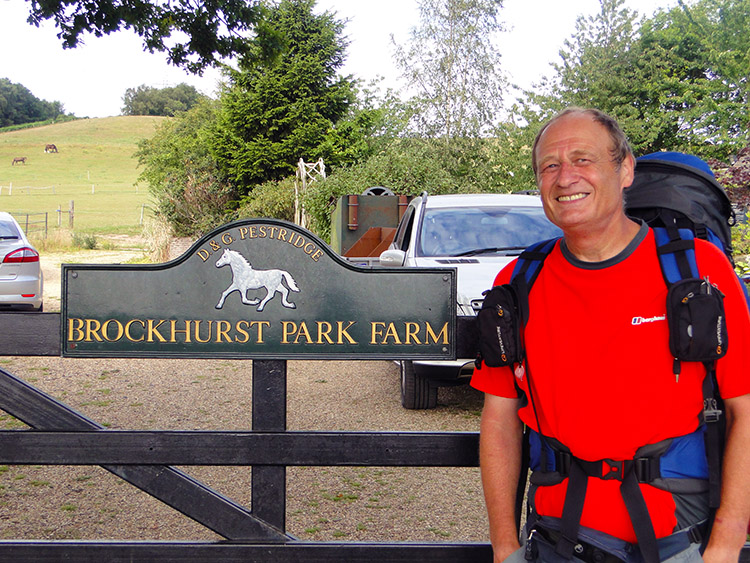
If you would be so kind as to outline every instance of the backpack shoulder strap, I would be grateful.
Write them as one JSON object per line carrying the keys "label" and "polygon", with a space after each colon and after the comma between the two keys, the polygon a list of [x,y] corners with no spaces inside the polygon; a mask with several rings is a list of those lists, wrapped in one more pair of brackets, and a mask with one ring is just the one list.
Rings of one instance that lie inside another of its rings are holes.
{"label": "backpack shoulder strap", "polygon": [[700,277],[695,254],[695,238],[693,232],[689,229],[673,227],[653,227],[661,271],[668,287],[683,279]]}
{"label": "backpack shoulder strap", "polygon": [[539,273],[544,262],[555,246],[560,237],[538,242],[530,246],[521,253],[517,261],[511,276],[511,280],[522,275],[526,283],[527,290],[530,290]]}

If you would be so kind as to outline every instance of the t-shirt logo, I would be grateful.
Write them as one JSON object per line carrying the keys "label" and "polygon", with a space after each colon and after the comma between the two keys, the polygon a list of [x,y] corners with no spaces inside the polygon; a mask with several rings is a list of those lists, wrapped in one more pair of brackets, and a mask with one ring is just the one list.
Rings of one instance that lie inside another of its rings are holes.
{"label": "t-shirt logo", "polygon": [[666,315],[662,315],[660,316],[655,316],[646,318],[646,317],[637,316],[632,318],[631,324],[635,326],[643,324],[661,321],[666,321]]}

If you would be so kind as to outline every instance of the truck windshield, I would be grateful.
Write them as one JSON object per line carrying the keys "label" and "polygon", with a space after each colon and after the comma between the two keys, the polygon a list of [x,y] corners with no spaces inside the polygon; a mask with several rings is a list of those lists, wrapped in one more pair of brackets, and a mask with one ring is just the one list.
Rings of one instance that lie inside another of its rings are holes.
{"label": "truck windshield", "polygon": [[419,255],[425,257],[448,256],[463,256],[487,254],[518,254],[532,243],[562,235],[561,231],[547,219],[541,207],[462,207],[458,208],[440,208],[428,210],[424,215],[417,245]]}

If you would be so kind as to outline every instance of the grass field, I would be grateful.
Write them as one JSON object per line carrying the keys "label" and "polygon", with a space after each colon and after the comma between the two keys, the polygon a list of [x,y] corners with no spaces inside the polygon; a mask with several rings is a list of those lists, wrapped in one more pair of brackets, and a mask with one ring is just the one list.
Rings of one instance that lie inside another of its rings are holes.
{"label": "grass field", "polygon": [[[17,131],[0,133],[0,210],[10,212],[21,222],[25,214],[47,213],[49,228],[56,228],[59,220],[65,229],[69,225],[68,212],[72,200],[74,211],[74,231],[78,233],[107,234],[132,234],[140,231],[142,219],[149,214],[150,196],[146,185],[135,185],[139,172],[137,160],[134,155],[139,140],[150,137],[159,123],[166,118],[141,116],[133,117],[120,116],[107,118],[81,120]],[[44,215],[33,215],[29,217],[35,231],[39,222],[44,220]],[[59,153],[44,153],[44,147],[51,143],[57,146]],[[27,157],[26,163],[13,165],[13,158]]]}

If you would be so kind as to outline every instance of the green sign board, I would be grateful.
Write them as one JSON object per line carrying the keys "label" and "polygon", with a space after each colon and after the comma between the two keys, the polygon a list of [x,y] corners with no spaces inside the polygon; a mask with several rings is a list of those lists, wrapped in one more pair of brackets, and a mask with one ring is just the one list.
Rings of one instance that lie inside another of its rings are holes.
{"label": "green sign board", "polygon": [[268,219],[252,219],[227,224],[198,240],[181,258],[159,265],[62,265],[62,349],[65,357],[183,357],[283,359],[305,358],[390,359],[455,359],[456,273],[451,269],[395,269],[358,267],[342,259],[311,233],[291,223]]}

